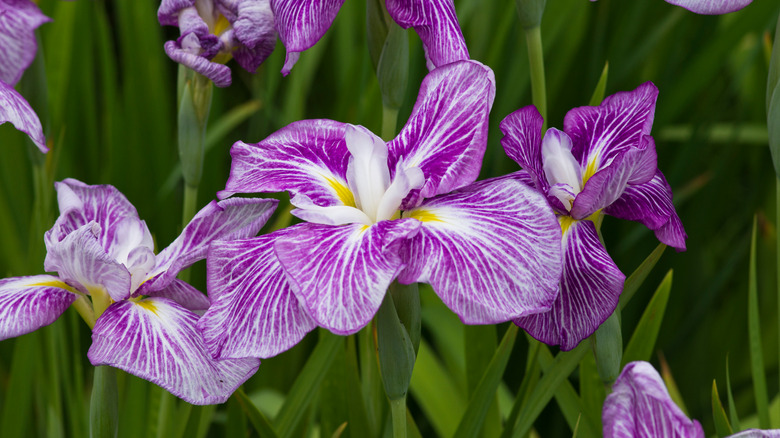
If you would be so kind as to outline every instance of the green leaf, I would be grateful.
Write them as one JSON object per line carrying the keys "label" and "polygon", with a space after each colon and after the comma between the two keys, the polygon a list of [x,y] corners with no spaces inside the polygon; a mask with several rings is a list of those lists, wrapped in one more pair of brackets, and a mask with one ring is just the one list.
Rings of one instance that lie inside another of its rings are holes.
{"label": "green leaf", "polygon": [[478,436],[489,408],[495,401],[495,395],[504,373],[517,336],[518,328],[515,324],[510,324],[500,344],[494,353],[481,380],[473,392],[465,413],[454,436],[459,437],[467,437]]}
{"label": "green leaf", "polygon": [[767,114],[771,114],[769,110],[773,94],[780,80],[780,16],[779,14],[775,33],[774,42],[772,46],[772,52],[770,60],[768,78],[766,90],[766,104]]}
{"label": "green leaf", "polygon": [[666,248],[666,244],[659,244],[645,259],[627,279],[624,284],[624,288],[619,301],[620,308],[623,310],[635,293],[643,283],[658,261]]}
{"label": "green leaf", "polygon": [[595,356],[598,373],[604,385],[611,387],[621,371],[621,361],[623,350],[623,342],[620,313],[620,309],[616,309],[605,322],[600,325],[596,331],[590,338]]}
{"label": "green leaf", "polygon": [[729,423],[719,397],[716,382],[717,381],[713,380],[712,389],[712,411],[716,432],[719,438],[723,438],[733,433],[732,429]]}
{"label": "green leaf", "polygon": [[780,83],[778,83],[773,90],[769,105],[767,112],[767,119],[769,142],[770,151],[774,166],[776,175],[780,178]]}
{"label": "green leaf", "polygon": [[[464,349],[465,353],[467,389],[469,398],[473,399],[475,391],[487,371],[491,361],[495,359],[495,354],[498,348],[497,331],[497,325],[462,325],[465,342]],[[483,421],[484,428],[476,435],[490,437],[499,435],[501,422],[495,390],[493,398]]]}
{"label": "green leaf", "polygon": [[386,393],[391,402],[397,400],[402,400],[406,397],[415,361],[415,355],[414,346],[406,327],[400,320],[391,293],[386,293],[383,301],[376,315],[377,339],[379,366]]}
{"label": "green leaf", "polygon": [[603,101],[606,89],[607,79],[608,77],[609,63],[606,61],[598,82],[590,100],[589,105],[592,106],[598,106]]}
{"label": "green leaf", "polygon": [[647,361],[651,358],[661,324],[666,308],[672,284],[672,269],[666,275],[657,289],[647,306],[625,350],[623,357],[623,366],[628,363],[634,361]]}
{"label": "green leaf", "polygon": [[278,436],[275,430],[269,421],[263,414],[254,404],[240,387],[233,395],[233,399],[237,401],[244,412],[252,424],[257,433],[262,437],[274,438]]}
{"label": "green leaf", "polygon": [[506,426],[500,438],[509,438],[513,429],[512,425],[516,424],[520,412],[527,402],[531,394],[538,383],[541,365],[539,360],[538,360],[542,346],[541,342],[527,336],[529,345],[525,373],[511,410],[507,418]]}
{"label": "green leaf", "polygon": [[116,376],[116,370],[109,366],[97,366],[94,370],[94,381],[92,389],[92,395],[90,403],[90,438],[112,438],[117,436],[118,430],[118,394]]}
{"label": "green leaf", "polygon": [[759,317],[759,310],[757,286],[756,248],[757,230],[757,221],[755,216],[754,218],[751,239],[749,269],[748,292],[748,325],[752,376],[756,403],[759,419],[760,429],[770,429],[767,388],[764,372],[764,364],[762,347],[761,343],[762,335]]}
{"label": "green leaf", "polygon": [[4,438],[18,438],[30,436],[31,432],[25,429],[32,417],[31,407],[34,379],[36,368],[34,364],[39,363],[39,345],[41,337],[38,333],[31,333],[16,340],[13,349],[10,374],[14,378],[10,380],[4,399],[2,417],[0,417],[0,435]]}
{"label": "green leaf", "polygon": [[731,384],[730,379],[729,363],[727,354],[726,365],[726,373],[727,393],[727,397],[729,408],[729,412],[730,422],[732,426],[733,430],[738,432],[742,430],[741,429],[738,417],[736,410],[736,406],[733,397]]}

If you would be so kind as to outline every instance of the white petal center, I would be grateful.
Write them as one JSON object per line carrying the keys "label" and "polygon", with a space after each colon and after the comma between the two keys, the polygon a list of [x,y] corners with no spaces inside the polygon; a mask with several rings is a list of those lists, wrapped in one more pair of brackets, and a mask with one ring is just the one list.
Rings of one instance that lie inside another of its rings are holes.
{"label": "white petal center", "polygon": [[582,172],[579,164],[572,154],[572,142],[567,134],[554,128],[549,128],[545,134],[542,144],[543,169],[547,180],[551,187],[550,194],[557,197],[569,211],[573,200],[582,189]]}

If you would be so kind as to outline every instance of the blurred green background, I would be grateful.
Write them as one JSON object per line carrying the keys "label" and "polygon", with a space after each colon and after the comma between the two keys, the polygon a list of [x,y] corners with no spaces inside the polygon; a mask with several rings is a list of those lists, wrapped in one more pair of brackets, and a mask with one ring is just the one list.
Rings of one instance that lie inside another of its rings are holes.
{"label": "blurred green background", "polygon": [[[778,324],[775,181],[767,144],[765,97],[769,42],[780,10],[777,0],[756,0],[743,11],[718,17],[698,16],[659,0],[548,0],[542,26],[548,90],[549,126],[561,126],[568,109],[587,104],[606,62],[610,63],[606,94],[633,89],[644,81],[654,81],[660,92],[653,130],[661,168],[674,190],[677,210],[689,235],[687,252],[668,250],[622,315],[625,342],[658,284],[669,269],[675,269],[672,290],[655,349],[665,355],[691,417],[699,419],[709,434],[713,432],[710,390],[716,378],[725,404],[726,356],[738,414],[746,418],[755,413],[748,347],[747,318],[748,257],[753,216],[758,218],[758,291],[768,393],[771,399],[778,395]],[[40,1],[41,10],[55,20],[39,28],[48,98],[35,103],[53,150],[46,158],[56,180],[76,178],[90,184],[113,184],[129,198],[154,235],[159,249],[167,246],[178,234],[181,221],[182,181],[177,170],[176,123],[176,65],[165,56],[163,42],[178,37],[178,28],[162,28],[157,21],[155,0]],[[285,52],[282,43],[254,76],[231,62],[233,86],[214,90],[208,153],[197,207],[205,206],[224,185],[230,165],[229,148],[236,139],[254,143],[287,123],[304,118],[327,118],[366,126],[379,134],[383,106],[365,42],[366,2],[347,0],[328,34],[313,48],[304,53],[288,78],[280,75]],[[34,334],[0,343],[0,436],[85,436],[92,368],[86,358],[90,331],[70,310],[57,323]],[[498,92],[491,114],[490,138],[481,178],[502,175],[518,168],[502,151],[498,124],[508,113],[531,103],[526,44],[512,0],[455,0],[455,4],[471,56],[494,69]],[[6,124],[0,128],[0,274],[7,277],[42,273],[43,239],[33,217],[34,178],[26,138]],[[423,287],[424,335],[437,368],[451,385],[442,393],[454,413],[466,404],[469,384],[464,351],[476,340],[494,348],[505,327],[467,330]],[[123,374],[120,378],[120,437],[139,437],[162,432],[155,427],[160,403],[181,415],[184,404],[165,399],[153,385]],[[271,417],[317,341],[315,331],[295,349],[265,362],[244,389]],[[607,218],[602,228],[609,251],[622,270],[629,275],[657,245],[654,235],[641,225]],[[197,410],[205,425],[200,434],[238,436],[254,433],[233,399],[225,406]],[[415,376],[409,405],[423,437],[447,433],[439,414],[415,387],[421,379]],[[398,126],[404,124],[426,71],[420,39],[410,30],[410,79]],[[503,397],[515,393],[524,374],[526,339],[520,335],[504,377]],[[572,436],[554,401],[535,424],[540,436]],[[316,402],[306,411],[304,423],[325,422]],[[193,284],[205,291],[203,262],[192,269]],[[35,76],[28,70],[21,90],[37,87]],[[45,220],[46,231],[57,215],[51,186],[51,213]],[[432,367],[418,363],[415,373],[431,372]],[[345,428],[343,436],[359,436],[355,429]],[[302,436],[313,428],[299,427]],[[577,386],[577,372],[569,380]]]}

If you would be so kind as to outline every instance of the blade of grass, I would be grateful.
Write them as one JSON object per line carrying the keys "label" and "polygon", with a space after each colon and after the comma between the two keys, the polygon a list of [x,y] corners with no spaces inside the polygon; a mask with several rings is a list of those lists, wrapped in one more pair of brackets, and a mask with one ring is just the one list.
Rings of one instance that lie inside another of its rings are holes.
{"label": "blade of grass", "polygon": [[252,402],[242,389],[240,387],[233,395],[234,399],[238,402],[240,406],[252,424],[257,433],[262,437],[274,438],[278,436],[275,430],[269,421],[257,407]]}
{"label": "blade of grass", "polygon": [[729,407],[729,416],[731,425],[733,430],[738,432],[742,430],[741,429],[732,392],[731,382],[730,381],[729,361],[727,354],[726,363],[726,373],[727,395],[727,399]]}
{"label": "blade of grass", "polygon": [[538,383],[539,377],[539,371],[541,366],[538,360],[541,343],[528,336],[527,337],[529,344],[528,355],[524,377],[519,388],[515,401],[505,423],[505,428],[500,438],[510,438],[512,430],[512,425],[516,424],[520,412]]}
{"label": "blade of grass", "polygon": [[623,366],[632,361],[648,361],[651,357],[661,325],[670,293],[672,284],[672,269],[666,275],[657,289],[647,306],[626,348],[623,356],[622,365]]}
{"label": "blade of grass", "polygon": [[589,103],[590,106],[598,106],[603,101],[606,89],[609,68],[609,64],[610,63],[606,62],[603,69],[598,82]]}
{"label": "blade of grass", "polygon": [[757,285],[756,248],[757,230],[757,220],[754,216],[751,240],[749,267],[748,292],[748,321],[751,367],[755,398],[761,429],[769,429],[770,427],[766,379],[764,373],[764,364],[761,340],[761,328],[759,318],[759,311]]}
{"label": "blade of grass", "polygon": [[732,429],[729,423],[724,409],[719,398],[716,382],[717,381],[713,380],[711,398],[712,396],[712,411],[716,432],[719,438],[723,438],[733,433]]}

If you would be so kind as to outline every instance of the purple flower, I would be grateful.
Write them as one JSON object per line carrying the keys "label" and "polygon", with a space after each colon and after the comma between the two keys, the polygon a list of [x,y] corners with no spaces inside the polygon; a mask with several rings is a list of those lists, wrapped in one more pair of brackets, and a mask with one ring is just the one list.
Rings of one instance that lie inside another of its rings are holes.
{"label": "purple flower", "polygon": [[256,234],[270,215],[277,202],[270,200],[237,198],[209,204],[199,212],[170,246],[155,256],[151,233],[127,199],[112,186],[89,186],[75,180],[69,179],[56,184],[61,215],[45,236],[47,252],[44,268],[59,275],[40,275],[0,280],[0,340],[28,333],[53,322],[72,304],[90,322],[94,321],[93,342],[87,354],[93,365],[110,365],[157,384],[192,404],[210,404],[224,402],[235,389],[257,370],[260,361],[249,358],[213,361],[195,327],[199,314],[209,306],[204,295],[188,284],[175,278],[178,272],[204,257],[209,243],[216,239],[246,238]]}
{"label": "purple flower", "polygon": [[36,146],[44,153],[48,152],[40,120],[28,102],[11,86],[0,80],[0,124],[8,122],[12,123],[17,129],[27,134]]}
{"label": "purple flower", "polygon": [[750,4],[754,0],[664,0],[668,3],[682,7],[694,13],[708,15],[716,15],[734,12],[743,8]]}
{"label": "purple flower", "polygon": [[35,31],[40,25],[52,20],[41,13],[40,9],[31,0],[0,0],[0,81],[13,86],[18,82],[23,73],[32,62],[37,52],[37,46]]}
{"label": "purple flower", "polygon": [[524,168],[514,176],[532,185],[545,196],[556,212],[563,232],[562,245],[564,257],[564,265],[559,294],[551,311],[517,319],[516,323],[537,339],[548,344],[560,344],[563,350],[569,350],[595,331],[616,308],[625,278],[602,245],[593,221],[602,213],[625,219],[639,221],[655,232],[661,242],[679,249],[685,249],[686,234],[672,203],[672,192],[662,173],[657,169],[655,145],[650,135],[658,90],[649,82],[630,92],[623,92],[607,97],[599,107],[578,107],[567,113],[563,131],[552,128],[541,138],[542,118],[534,106],[525,107],[507,116],[500,124],[504,136],[502,143],[508,155]]}
{"label": "purple flower", "polygon": [[[604,438],[653,438],[658,437],[681,438],[705,438],[704,432],[699,422],[688,418],[672,400],[660,375],[648,362],[636,361],[626,365],[614,384],[604,403],[602,415]],[[751,429],[729,436],[733,438],[780,438],[780,430],[761,430]]]}
{"label": "purple flower", "polygon": [[310,120],[293,123],[256,144],[235,143],[231,152],[233,159],[231,174],[221,198],[237,193],[289,191],[296,208],[292,213],[305,222],[265,236],[233,242],[215,242],[209,251],[208,281],[211,306],[198,324],[214,357],[268,357],[288,349],[317,324],[337,334],[353,334],[365,326],[376,313],[391,282],[396,279],[402,283],[428,282],[442,299],[466,324],[496,323],[550,309],[560,274],[560,228],[544,198],[526,185],[507,178],[476,182],[486,144],[488,115],[495,93],[493,73],[487,67],[472,61],[459,61],[433,70],[424,80],[410,119],[395,139],[386,143],[365,128],[328,120]]}

